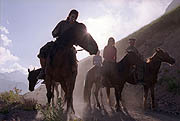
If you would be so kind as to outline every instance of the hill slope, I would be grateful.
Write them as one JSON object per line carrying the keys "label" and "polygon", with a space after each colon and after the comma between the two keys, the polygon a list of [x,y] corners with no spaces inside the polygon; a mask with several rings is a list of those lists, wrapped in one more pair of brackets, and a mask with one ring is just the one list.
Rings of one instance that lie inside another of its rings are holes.
{"label": "hill slope", "polygon": [[167,13],[176,8],[179,6],[180,6],[180,0],[173,0],[169,5],[166,10],[165,13]]}

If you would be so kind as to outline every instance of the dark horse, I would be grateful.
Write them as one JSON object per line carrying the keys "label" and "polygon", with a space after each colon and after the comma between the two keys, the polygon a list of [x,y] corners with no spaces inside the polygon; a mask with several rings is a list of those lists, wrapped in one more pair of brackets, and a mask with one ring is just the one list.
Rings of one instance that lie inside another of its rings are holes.
{"label": "dark horse", "polygon": [[77,63],[75,58],[74,57],[76,56],[74,52],[73,54],[71,47],[72,49],[73,45],[78,45],[91,54],[96,54],[98,50],[98,48],[97,44],[90,34],[88,33],[87,32],[85,25],[81,23],[77,23],[70,29],[65,32],[64,33],[59,39],[61,39],[57,41],[62,41],[63,45],[63,46],[58,47],[58,48],[54,56],[53,55],[53,59],[51,59],[51,56],[48,56],[47,61],[45,72],[46,73],[45,80],[46,87],[47,91],[47,95],[48,103],[50,103],[53,95],[52,89],[52,85],[56,82],[58,82],[62,85],[61,86],[65,93],[65,100],[67,103],[67,111],[71,110],[70,109],[75,113],[73,106],[73,92],[75,84],[77,73]]}
{"label": "dark horse", "polygon": [[[33,69],[33,70],[28,69],[28,74],[29,88],[30,91],[34,91],[35,86],[39,83],[37,77],[39,74],[41,70],[41,68],[37,69]],[[52,85],[55,87],[51,87],[55,89],[57,96],[58,99],[59,95],[59,90],[58,89],[59,83],[58,82],[56,83],[54,84],[56,85]],[[61,87],[61,99],[63,97],[63,93],[64,93]]]}
{"label": "dark horse", "polygon": [[[145,63],[134,53],[132,52],[126,54],[121,61],[117,63],[114,67],[108,70],[108,73],[109,71],[110,75],[106,76],[102,74],[102,81],[104,82],[109,81],[110,84],[108,85],[103,85],[108,88],[112,87],[115,88],[116,104],[116,111],[118,111],[120,110],[120,106],[119,101],[121,101],[121,93],[125,83],[127,82],[131,84],[137,84],[137,80],[135,80],[134,75],[134,73],[132,73],[132,66],[135,65],[144,64],[144,80],[145,84],[143,85],[144,87],[144,109],[145,107],[146,109],[148,92],[149,88],[151,90],[152,108],[156,107],[155,106],[154,101],[154,88],[155,84],[157,81],[158,73],[160,68],[161,62],[165,62],[170,64],[174,64],[175,62],[175,60],[171,57],[170,57],[168,53],[163,51],[162,49],[158,48],[154,54],[153,55],[153,56],[148,59],[149,61]],[[86,80],[89,81],[91,80]],[[98,83],[97,86],[99,85]],[[101,87],[96,87],[99,88]]]}
{"label": "dark horse", "polygon": [[[171,65],[175,63],[175,59],[171,57],[168,53],[163,50],[159,48],[157,48],[155,53],[149,58],[148,57],[146,64],[145,62],[144,75],[144,80],[145,84],[143,85],[144,89],[144,97],[143,101],[144,105],[144,109],[147,109],[147,103],[148,93],[150,89],[151,95],[151,109],[155,110],[155,102],[154,91],[155,85],[157,82],[158,75],[161,64],[163,62],[167,63]],[[134,77],[132,73],[126,80],[129,83],[134,84],[134,82],[136,82]]]}

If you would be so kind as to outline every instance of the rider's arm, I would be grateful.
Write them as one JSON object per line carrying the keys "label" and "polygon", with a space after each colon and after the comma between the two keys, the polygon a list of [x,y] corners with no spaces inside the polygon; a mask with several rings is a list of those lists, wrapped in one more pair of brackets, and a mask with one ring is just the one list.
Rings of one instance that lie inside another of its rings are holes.
{"label": "rider's arm", "polygon": [[117,49],[115,47],[115,61],[116,63],[117,55]]}
{"label": "rider's arm", "polygon": [[52,34],[53,38],[57,38],[60,34],[62,26],[62,21],[58,23],[52,32]]}

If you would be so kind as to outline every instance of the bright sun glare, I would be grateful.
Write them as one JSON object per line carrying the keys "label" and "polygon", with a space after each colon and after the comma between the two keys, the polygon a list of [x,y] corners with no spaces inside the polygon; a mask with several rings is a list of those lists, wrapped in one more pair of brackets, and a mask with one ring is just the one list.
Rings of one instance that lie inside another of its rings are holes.
{"label": "bright sun glare", "polygon": [[112,37],[111,28],[112,25],[111,24],[112,20],[106,17],[102,17],[100,18],[93,19],[91,18],[86,20],[85,23],[86,24],[88,33],[90,33],[96,41],[100,49],[103,49],[107,42],[107,40],[111,35]]}

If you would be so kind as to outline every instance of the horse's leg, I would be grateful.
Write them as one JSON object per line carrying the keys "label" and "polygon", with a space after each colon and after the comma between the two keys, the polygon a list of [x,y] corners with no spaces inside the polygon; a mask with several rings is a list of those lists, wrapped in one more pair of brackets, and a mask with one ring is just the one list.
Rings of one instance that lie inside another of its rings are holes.
{"label": "horse's leg", "polygon": [[89,77],[91,76],[86,76],[84,88],[84,92],[83,96],[84,94],[84,98],[85,104],[86,102],[88,107],[91,111],[91,92],[93,85],[93,80]]}
{"label": "horse's leg", "polygon": [[61,98],[64,98],[65,94],[65,93],[62,87],[61,88]]}
{"label": "horse's leg", "polygon": [[155,107],[155,103],[154,92],[154,85],[150,88],[151,94],[151,107],[154,111]]}
{"label": "horse's leg", "polygon": [[67,93],[66,97],[67,101],[67,112],[71,111],[70,110],[71,107],[73,113],[75,113],[73,105],[73,92],[75,84],[75,78],[72,79],[71,77],[70,79],[68,79],[66,83],[67,83]]}
{"label": "horse's leg", "polygon": [[45,81],[46,83],[45,82],[47,91],[46,97],[47,95],[48,103],[50,104],[53,93],[52,95],[52,89],[51,91],[52,84],[50,76],[46,75]]}
{"label": "horse's leg", "polygon": [[110,93],[110,88],[108,87],[106,87],[107,100],[107,102],[111,108],[111,106]]}
{"label": "horse's leg", "polygon": [[146,111],[147,107],[147,100],[149,88],[146,86],[144,86],[144,103],[143,101],[144,105],[144,108]]}
{"label": "horse's leg", "polygon": [[[59,84],[61,84],[61,97],[63,101],[62,105],[63,103],[63,107],[64,105],[67,101],[66,94],[67,96],[67,86],[65,81],[63,81]],[[64,91],[65,92],[63,92],[63,91]],[[64,93],[64,96],[63,94]]]}
{"label": "horse's leg", "polygon": [[95,93],[94,91],[96,102],[97,102],[97,106],[100,110],[101,109],[100,102],[99,104],[98,94],[100,87],[99,88],[97,84],[96,83]]}
{"label": "horse's leg", "polygon": [[59,92],[58,88],[59,84],[56,82],[54,86],[56,92],[57,98],[57,100],[59,96]]}
{"label": "horse's leg", "polygon": [[124,83],[115,88],[116,102],[116,111],[119,112],[121,108],[120,106],[120,103],[118,102],[121,102],[121,106],[123,106],[122,108],[124,108],[124,106],[122,100],[121,95],[125,82]]}
{"label": "horse's leg", "polygon": [[119,90],[116,86],[115,88],[115,92],[116,102],[116,106],[115,107],[117,112],[121,111],[120,110],[120,106],[119,101],[120,99],[119,94]]}
{"label": "horse's leg", "polygon": [[103,98],[103,94],[102,89],[104,88],[100,88],[100,94],[102,107],[104,110]]}
{"label": "horse's leg", "polygon": [[54,91],[55,83],[53,83],[52,86],[52,107],[54,107],[55,102],[54,97],[55,99],[54,95]]}

